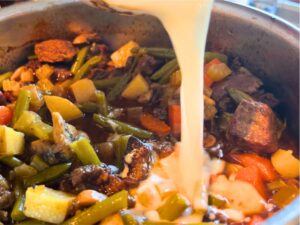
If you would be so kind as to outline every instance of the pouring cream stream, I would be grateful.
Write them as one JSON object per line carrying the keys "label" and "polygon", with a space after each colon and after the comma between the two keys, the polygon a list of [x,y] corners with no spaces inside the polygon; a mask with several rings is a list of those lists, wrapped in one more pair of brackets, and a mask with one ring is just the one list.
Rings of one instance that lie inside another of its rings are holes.
{"label": "pouring cream stream", "polygon": [[203,146],[203,127],[204,115],[203,92],[203,70],[206,39],[213,0],[104,0],[108,5],[113,8],[120,11],[131,11],[135,13],[144,13],[153,15],[160,19],[163,25],[169,34],[177,56],[181,70],[182,75],[181,98],[182,129],[181,138],[181,143],[177,143],[178,157],[177,170],[169,174],[179,189],[181,193],[188,197],[195,209],[205,209],[207,205],[207,189],[209,173],[208,170],[209,166],[207,161],[208,157],[204,151]]}

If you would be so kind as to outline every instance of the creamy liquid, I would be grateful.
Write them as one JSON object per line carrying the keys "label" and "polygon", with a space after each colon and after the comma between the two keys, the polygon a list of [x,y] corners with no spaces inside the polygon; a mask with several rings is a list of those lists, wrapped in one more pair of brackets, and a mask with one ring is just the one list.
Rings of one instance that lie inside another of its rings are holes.
{"label": "creamy liquid", "polygon": [[177,56],[181,70],[182,75],[181,98],[182,127],[181,142],[177,144],[178,156],[177,161],[174,166],[178,167],[169,174],[174,181],[181,193],[188,197],[195,209],[205,209],[207,205],[207,189],[209,173],[208,170],[209,166],[206,154],[203,149],[203,127],[204,115],[203,92],[203,74],[204,56],[206,40],[210,16],[213,0],[104,0],[109,6],[118,10],[127,10],[137,13],[145,13],[158,17],[169,34]]}

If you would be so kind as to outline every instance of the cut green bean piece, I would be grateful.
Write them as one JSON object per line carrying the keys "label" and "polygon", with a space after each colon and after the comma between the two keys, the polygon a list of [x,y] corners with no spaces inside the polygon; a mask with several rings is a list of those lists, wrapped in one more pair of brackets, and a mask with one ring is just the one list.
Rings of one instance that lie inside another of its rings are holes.
{"label": "cut green bean piece", "polygon": [[[141,224],[143,225],[180,225],[180,223],[174,222],[166,222],[150,221],[146,221]],[[223,225],[223,224],[211,222],[201,222],[197,223],[184,223],[181,225]]]}
{"label": "cut green bean piece", "polygon": [[115,194],[100,202],[96,202],[93,206],[90,207],[85,210],[78,213],[73,217],[63,223],[62,225],[92,225],[113,214],[117,212],[122,209],[127,208],[128,204],[128,192],[124,190]]}
{"label": "cut green bean piece", "polygon": [[2,88],[2,84],[4,80],[8,79],[12,76],[13,72],[7,72],[5,73],[0,75],[0,88]]}
{"label": "cut green bean piece", "polygon": [[19,166],[23,164],[23,162],[17,158],[12,156],[7,157],[1,158],[0,157],[0,162],[12,168],[18,167]]}
{"label": "cut green bean piece", "polygon": [[130,140],[131,135],[121,135],[114,143],[115,148],[115,152],[116,164],[115,164],[119,169],[119,171],[122,171],[124,168],[124,162],[123,158],[126,152],[128,144],[129,138]]}
{"label": "cut green bean piece", "polygon": [[177,63],[174,67],[170,68],[171,69],[164,74],[163,75],[160,79],[159,82],[159,84],[167,84],[169,82],[171,75],[179,69],[179,67]]}
{"label": "cut green bean piece", "polygon": [[28,220],[21,222],[14,225],[52,225],[49,223],[37,220]]}
{"label": "cut green bean piece", "polygon": [[134,216],[127,212],[122,212],[120,213],[121,215],[122,221],[124,225],[139,225],[139,223],[137,221]]}
{"label": "cut green bean piece", "polygon": [[15,221],[21,221],[25,219],[26,218],[23,212],[24,210],[25,197],[25,193],[24,188],[20,182],[17,182],[15,186],[15,194],[17,199],[16,200],[14,204],[13,208],[11,212],[11,218]]}
{"label": "cut green bean piece", "polygon": [[69,168],[71,167],[71,163],[62,163],[48,168],[31,177],[27,178],[24,179],[24,185],[27,187],[34,185],[43,183],[47,182],[52,181],[60,177],[65,173],[66,173]]}
{"label": "cut green bean piece", "polygon": [[23,112],[29,109],[31,98],[31,92],[28,90],[21,90],[17,99],[14,113],[13,120],[13,124],[17,121]]}
{"label": "cut green bean piece", "polygon": [[176,57],[175,53],[173,49],[165,48],[133,48],[132,51],[133,54],[147,54],[155,57],[162,58],[171,59]]}
{"label": "cut green bean piece", "polygon": [[105,116],[109,115],[108,114],[108,107],[106,97],[104,92],[99,90],[97,91],[96,92],[96,102],[98,106],[99,110],[99,114],[100,113]]}
{"label": "cut green bean piece", "polygon": [[86,62],[84,63],[76,73],[73,79],[74,82],[81,79],[82,78],[88,73],[91,68],[102,61],[102,57],[98,56],[95,56],[91,58]]}
{"label": "cut green bean piece", "polygon": [[36,169],[36,170],[41,171],[49,167],[49,165],[45,162],[44,162],[42,158],[37,155],[34,155],[31,160],[31,161],[30,165]]}
{"label": "cut green bean piece", "polygon": [[148,138],[152,137],[152,133],[148,131],[132,126],[123,122],[105,117],[99,114],[94,114],[93,117],[94,121],[100,125],[101,126],[115,132],[122,134],[130,134],[136,137],[144,139],[150,139]]}
{"label": "cut green bean piece", "polygon": [[216,58],[218,59],[222,62],[226,64],[228,63],[228,57],[224,54],[215,52],[211,52],[207,51],[209,52],[205,52],[205,63],[207,63]]}
{"label": "cut green bean piece", "polygon": [[101,163],[94,149],[90,143],[88,139],[84,138],[81,139],[72,143],[71,146],[72,149],[75,153],[80,161],[85,165],[100,165]]}
{"label": "cut green bean piece", "polygon": [[99,110],[98,104],[97,104],[93,102],[86,102],[80,105],[78,105],[79,108],[82,112],[87,113],[97,113]]}
{"label": "cut green bean piece", "polygon": [[77,56],[74,63],[73,64],[71,68],[71,72],[72,74],[76,74],[83,64],[85,60],[89,50],[89,47],[83,47],[82,50],[81,48],[77,54]]}
{"label": "cut green bean piece", "polygon": [[170,196],[162,206],[157,210],[159,214],[161,219],[172,221],[176,219],[181,216],[181,215],[188,206],[186,199],[185,199],[179,194],[175,194],[171,196]]}
{"label": "cut green bean piece", "polygon": [[93,80],[94,84],[97,89],[102,90],[113,87],[114,86],[123,78],[121,77],[112,77],[114,78],[110,78],[99,80]]}
{"label": "cut green bean piece", "polygon": [[176,59],[174,59],[170,61],[163,66],[151,76],[151,79],[156,81],[157,80],[161,79],[164,75],[169,73],[171,69],[172,71],[178,64]]}
{"label": "cut green bean piece", "polygon": [[244,92],[234,88],[229,88],[227,91],[230,97],[238,104],[243,100],[245,100],[252,101],[253,99],[252,97]]}

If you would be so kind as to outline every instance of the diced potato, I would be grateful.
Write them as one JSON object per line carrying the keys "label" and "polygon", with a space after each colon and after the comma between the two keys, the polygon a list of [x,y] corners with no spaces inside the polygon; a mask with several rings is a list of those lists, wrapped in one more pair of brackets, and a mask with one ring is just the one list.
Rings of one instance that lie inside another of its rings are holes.
{"label": "diced potato", "polygon": [[45,79],[49,79],[52,74],[53,74],[54,70],[54,68],[53,67],[48,65],[49,64],[45,64],[43,65],[39,68],[36,71],[36,75],[39,80]]}
{"label": "diced potato", "polygon": [[42,79],[37,82],[37,86],[43,91],[49,93],[47,92],[52,92],[52,91],[54,88],[54,86],[52,82],[48,79]]}
{"label": "diced potato", "polygon": [[249,183],[242,181],[237,180],[231,181],[227,179],[224,175],[222,175],[217,177],[216,181],[210,186],[210,193],[214,195],[218,195],[223,197],[228,200],[228,205],[230,209],[234,209],[242,212],[246,215],[250,215],[252,214],[259,213],[264,210],[264,206],[265,202],[264,200],[257,191],[254,186]]}
{"label": "diced potato", "polygon": [[158,191],[154,185],[149,182],[145,183],[145,184],[138,188],[137,193],[137,198],[139,203],[148,209],[157,209],[161,203],[162,200]]}
{"label": "diced potato", "polygon": [[33,73],[32,69],[27,69],[23,71],[20,76],[22,82],[33,82],[34,78],[33,80]]}
{"label": "diced potato", "polygon": [[147,82],[143,77],[141,74],[139,74],[133,78],[131,82],[127,85],[126,89],[123,91],[122,96],[123,97],[127,99],[135,99],[149,91],[149,86]]}
{"label": "diced potato", "polygon": [[299,176],[300,170],[300,161],[295,157],[293,155],[291,150],[287,150],[279,149],[272,155],[271,160],[272,164],[277,172],[282,176],[285,178],[295,178]]}
{"label": "diced potato", "polygon": [[81,112],[77,106],[70,101],[68,99],[56,96],[44,96],[45,101],[47,106],[51,113],[56,112],[60,113],[61,116],[67,121],[73,120],[79,118],[83,116],[82,112]]}
{"label": "diced potato", "polygon": [[20,132],[18,132],[11,128],[3,125],[1,126],[0,127],[0,155],[3,156],[9,156],[22,154],[24,151],[24,145],[25,143],[24,138],[24,134]]}
{"label": "diced potato", "polygon": [[95,93],[96,91],[95,85],[94,84],[91,80],[87,79],[82,79],[80,80],[79,80],[70,86],[77,103],[81,104],[82,103],[90,101],[94,101],[96,97]]}
{"label": "diced potato", "polygon": [[128,59],[132,54],[131,51],[134,48],[139,47],[139,46],[136,42],[132,41],[129,42],[120,48],[111,55],[111,59],[113,63],[116,68],[120,68],[125,67]]}
{"label": "diced potato", "polygon": [[230,69],[225,63],[220,63],[218,64],[214,64],[210,66],[207,72],[208,77],[212,80],[214,81],[218,81],[222,80],[226,77],[231,74],[232,71]]}
{"label": "diced potato", "polygon": [[48,188],[43,185],[38,185],[40,186],[31,187],[26,190],[25,199],[24,214],[28,217],[47,222],[52,223],[58,224],[63,222],[74,199],[74,196],[70,194],[61,191],[57,191],[50,188]]}

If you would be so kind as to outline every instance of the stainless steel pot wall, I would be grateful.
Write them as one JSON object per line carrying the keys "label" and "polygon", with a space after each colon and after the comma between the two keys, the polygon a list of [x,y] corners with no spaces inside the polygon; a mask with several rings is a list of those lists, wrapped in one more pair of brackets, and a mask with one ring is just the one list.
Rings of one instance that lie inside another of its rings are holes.
{"label": "stainless steel pot wall", "polygon": [[[98,31],[110,45],[115,48],[128,41],[133,39],[146,46],[171,46],[168,36],[158,20],[150,16],[128,16],[112,14],[95,8],[85,2],[78,0],[42,0],[38,2],[20,4],[12,7],[8,7],[0,10],[0,72],[18,66],[32,47],[32,44],[36,41],[49,38],[73,38],[76,34],[88,31]],[[241,58],[247,67],[263,80],[277,95],[283,103],[282,112],[287,119],[289,128],[297,140],[299,136],[299,30],[278,19],[254,10],[222,1],[216,1],[214,8],[208,38],[207,49],[221,51]],[[265,224],[298,224],[300,199],[299,198],[284,210],[269,220]]]}

